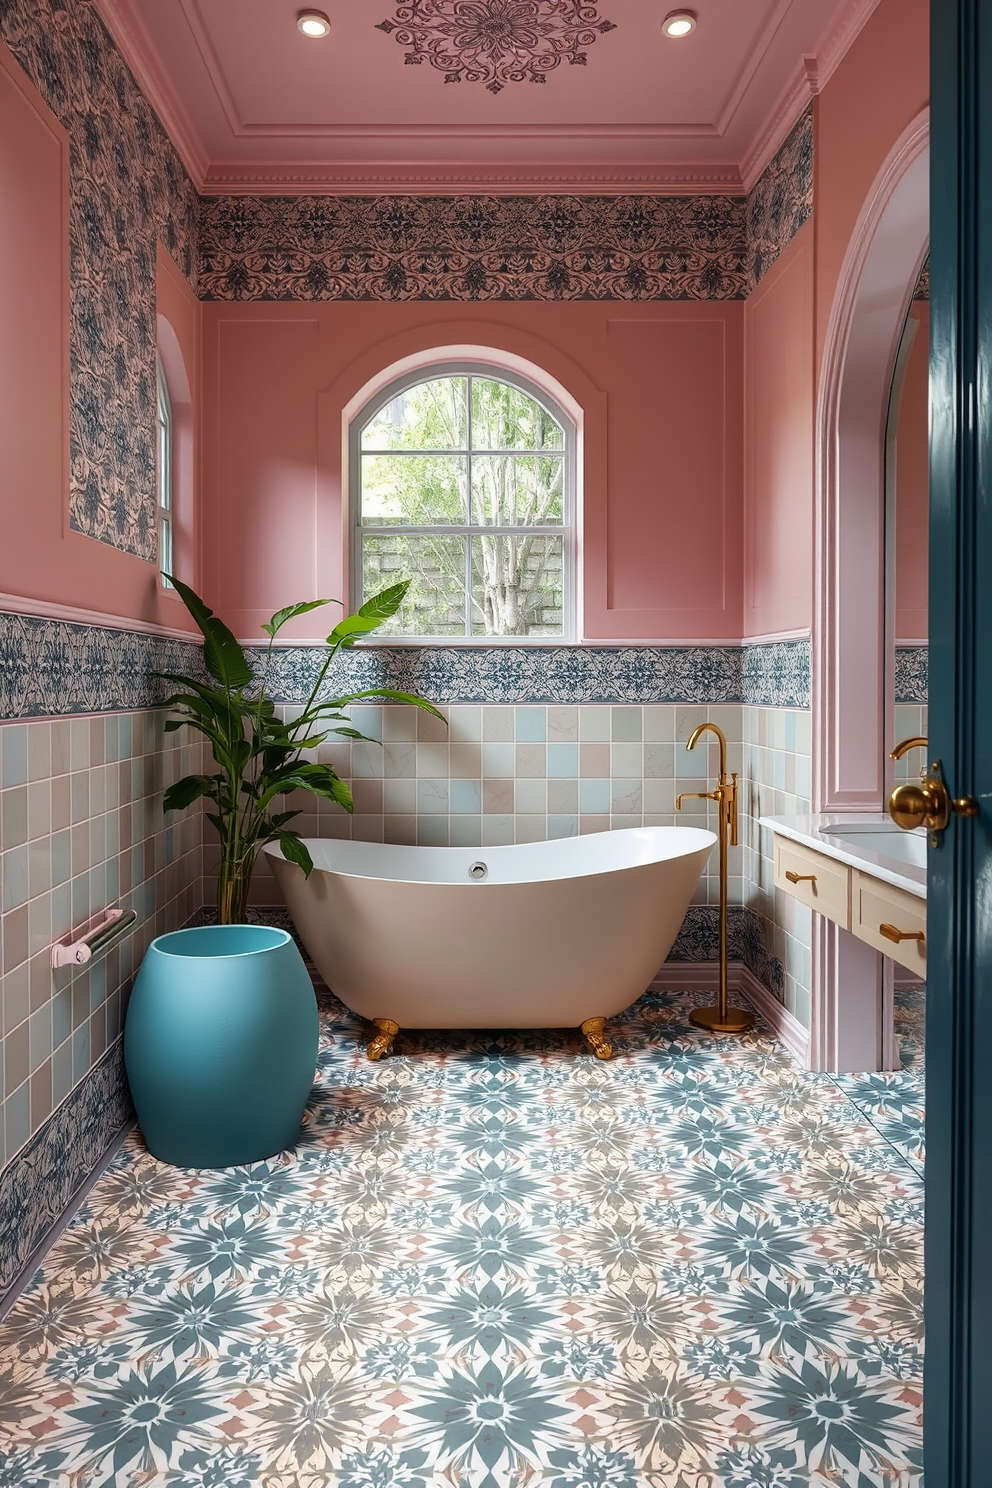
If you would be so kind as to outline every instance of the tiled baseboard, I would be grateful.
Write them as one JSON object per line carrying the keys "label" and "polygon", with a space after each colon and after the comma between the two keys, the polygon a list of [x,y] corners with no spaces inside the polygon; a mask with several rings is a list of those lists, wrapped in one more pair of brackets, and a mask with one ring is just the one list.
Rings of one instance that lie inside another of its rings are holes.
{"label": "tiled baseboard", "polygon": [[104,1154],[133,1113],[124,1070],[122,1041],[118,1039],[18,1154],[0,1173],[0,1296],[9,1289],[96,1168]]}
{"label": "tiled baseboard", "polygon": [[[768,990],[742,962],[730,960],[728,964],[728,991],[733,1002],[739,998],[749,1004],[792,1055],[801,1068],[807,1069],[809,1060],[809,1032]],[[682,963],[669,960],[651,983],[653,989],[665,991],[687,990],[712,992],[716,997],[719,981],[719,970],[716,963]]]}

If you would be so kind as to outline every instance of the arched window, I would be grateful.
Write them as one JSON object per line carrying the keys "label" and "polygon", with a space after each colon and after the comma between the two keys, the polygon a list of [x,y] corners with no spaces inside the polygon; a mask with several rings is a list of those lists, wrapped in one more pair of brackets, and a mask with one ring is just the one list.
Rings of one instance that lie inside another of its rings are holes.
{"label": "arched window", "polygon": [[573,635],[575,432],[573,421],[540,388],[515,375],[484,365],[452,364],[424,369],[391,384],[358,414],[351,426],[354,582],[359,602],[403,576],[413,580],[405,605],[377,634],[426,639],[472,640],[569,638]]}
{"label": "arched window", "polygon": [[164,587],[172,587],[166,575],[173,573],[173,472],[174,468],[173,451],[174,432],[172,406],[161,356],[157,360],[157,496],[159,569]]}

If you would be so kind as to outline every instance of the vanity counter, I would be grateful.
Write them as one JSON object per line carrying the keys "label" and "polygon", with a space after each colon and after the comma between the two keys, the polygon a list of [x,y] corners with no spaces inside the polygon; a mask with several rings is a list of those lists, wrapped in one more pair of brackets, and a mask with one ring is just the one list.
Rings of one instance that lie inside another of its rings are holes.
{"label": "vanity counter", "polygon": [[759,818],[759,824],[775,833],[922,899],[926,900],[926,835],[924,831],[904,832],[885,814],[845,814],[799,815]]}

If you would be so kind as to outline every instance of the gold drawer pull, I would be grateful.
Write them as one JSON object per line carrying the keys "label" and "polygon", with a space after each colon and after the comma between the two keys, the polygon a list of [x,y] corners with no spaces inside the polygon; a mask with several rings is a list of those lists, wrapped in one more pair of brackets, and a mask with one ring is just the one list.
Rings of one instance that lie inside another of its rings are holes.
{"label": "gold drawer pull", "polygon": [[787,870],[784,875],[790,883],[797,884],[804,881],[816,882],[816,874],[799,874],[791,870]]}
{"label": "gold drawer pull", "polygon": [[925,932],[921,930],[912,932],[901,931],[893,925],[883,922],[879,927],[879,933],[888,940],[898,944],[905,940],[917,940],[921,945],[925,943]]}

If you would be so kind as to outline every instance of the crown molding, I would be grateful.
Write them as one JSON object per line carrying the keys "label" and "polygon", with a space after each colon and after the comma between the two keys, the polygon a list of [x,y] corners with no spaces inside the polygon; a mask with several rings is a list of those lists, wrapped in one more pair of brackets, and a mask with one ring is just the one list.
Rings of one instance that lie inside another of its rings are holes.
{"label": "crown molding", "polygon": [[201,191],[209,166],[209,158],[188,115],[181,105],[170,82],[160,65],[147,33],[129,0],[91,0],[94,9],[104,23],[134,76],[139,88],[154,111],[176,150],[196,189]]}
{"label": "crown molding", "polygon": [[849,0],[834,25],[822,39],[815,56],[805,55],[743,157],[740,168],[744,189],[750,192],[815,96],[824,89],[881,0]]}
{"label": "crown molding", "polygon": [[199,637],[195,630],[171,626],[138,618],[97,611],[36,598],[5,593],[0,593],[0,613],[11,613],[29,619],[44,619],[101,628],[199,642]]}
{"label": "crown molding", "polygon": [[698,166],[653,169],[617,167],[593,171],[579,167],[561,166],[548,168],[487,170],[455,165],[425,171],[413,165],[392,168],[320,166],[302,169],[294,162],[274,162],[259,168],[224,163],[210,167],[199,189],[205,197],[229,195],[284,196],[331,194],[358,196],[397,194],[416,196],[447,195],[507,195],[562,194],[681,196],[716,194],[741,196],[744,189],[736,165]]}

